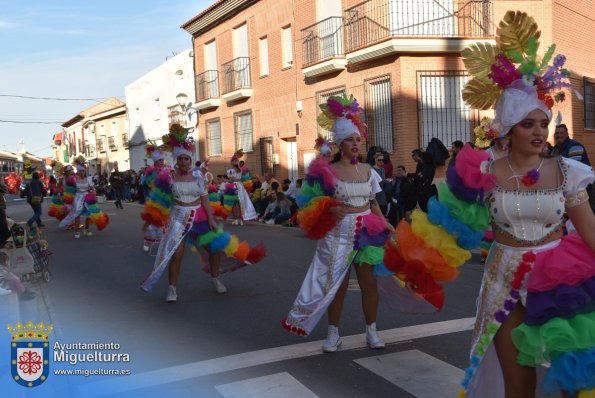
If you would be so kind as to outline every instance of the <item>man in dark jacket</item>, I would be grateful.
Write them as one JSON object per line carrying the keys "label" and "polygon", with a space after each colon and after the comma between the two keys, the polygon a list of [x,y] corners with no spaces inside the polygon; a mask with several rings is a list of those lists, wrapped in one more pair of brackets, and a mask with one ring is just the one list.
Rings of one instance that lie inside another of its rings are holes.
{"label": "man in dark jacket", "polygon": [[117,208],[123,209],[122,201],[123,193],[124,181],[124,177],[123,173],[119,172],[118,165],[114,163],[114,170],[111,174],[109,181],[115,196],[115,204]]}
{"label": "man in dark jacket", "polygon": [[396,226],[401,220],[406,217],[406,213],[414,209],[417,201],[416,196],[415,187],[411,178],[407,176],[405,166],[399,164],[396,168],[396,176],[393,181],[392,185],[391,200],[391,211],[389,214],[389,220],[391,224]]}
{"label": "man in dark jacket", "polygon": [[26,222],[30,229],[35,221],[38,227],[45,227],[41,220],[42,208],[43,197],[47,195],[46,189],[41,180],[38,172],[33,172],[31,182],[27,185],[26,192],[27,201],[30,205],[34,212],[34,215]]}
{"label": "man in dark jacket", "polygon": [[436,187],[433,183],[434,175],[435,177],[436,167],[433,158],[428,152],[423,152],[419,149],[412,150],[412,158],[417,163],[415,175],[411,173],[407,175],[414,181],[416,189],[416,195],[417,201],[421,209],[425,212],[427,212],[427,202],[431,196],[437,195],[437,191]]}

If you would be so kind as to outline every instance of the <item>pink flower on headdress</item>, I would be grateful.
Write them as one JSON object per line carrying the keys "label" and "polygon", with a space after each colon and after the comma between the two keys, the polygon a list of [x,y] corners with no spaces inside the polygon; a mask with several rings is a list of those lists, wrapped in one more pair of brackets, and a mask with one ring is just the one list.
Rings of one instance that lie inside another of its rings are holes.
{"label": "pink flower on headdress", "polygon": [[496,63],[491,66],[492,73],[489,74],[488,77],[501,88],[506,88],[512,83],[517,80],[521,78],[520,72],[516,68],[514,64],[503,54],[498,54],[496,57]]}

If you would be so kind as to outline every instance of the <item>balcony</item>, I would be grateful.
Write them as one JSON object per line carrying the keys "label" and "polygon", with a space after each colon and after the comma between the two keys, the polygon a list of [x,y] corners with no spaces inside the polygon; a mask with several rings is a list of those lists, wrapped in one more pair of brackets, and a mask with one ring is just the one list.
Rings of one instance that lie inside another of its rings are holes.
{"label": "balcony", "polygon": [[253,91],[251,87],[250,64],[250,59],[247,57],[239,57],[222,65],[223,81],[223,93],[222,97],[227,101],[231,101],[250,97],[253,95]]}
{"label": "balcony", "polygon": [[129,147],[129,143],[128,134],[124,133],[123,132],[121,139],[122,137],[122,142],[125,149],[127,149]]}
{"label": "balcony", "polygon": [[117,146],[116,144],[115,137],[111,136],[113,137],[108,137],[108,143],[110,150],[114,151],[117,150]]}
{"label": "balcony", "polygon": [[97,142],[97,150],[100,152],[104,152],[106,151],[105,146],[105,140],[103,139],[99,139]]}
{"label": "balcony", "polygon": [[197,110],[220,107],[221,101],[219,91],[219,79],[217,70],[208,70],[196,76],[195,82],[198,89],[197,96],[197,101],[194,107]]}
{"label": "balcony", "polygon": [[368,0],[346,10],[345,27],[345,50],[349,62],[359,62],[396,53],[459,52],[478,39],[493,40],[492,21],[492,0]]}
{"label": "balcony", "polygon": [[310,77],[322,75],[336,71],[344,70],[347,65],[347,60],[345,59],[343,47],[343,17],[329,17],[315,24],[301,30],[302,44],[302,64],[303,72],[306,77]]}

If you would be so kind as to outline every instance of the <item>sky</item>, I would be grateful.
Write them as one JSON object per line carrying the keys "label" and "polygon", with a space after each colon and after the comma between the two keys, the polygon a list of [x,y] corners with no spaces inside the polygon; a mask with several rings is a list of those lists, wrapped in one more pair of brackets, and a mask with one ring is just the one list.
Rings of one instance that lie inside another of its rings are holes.
{"label": "sky", "polygon": [[[217,0],[43,0],[30,0],[24,1],[0,0],[0,149],[16,152],[22,149],[41,157],[52,156],[52,135],[62,130],[61,124],[75,116],[80,111],[98,102],[94,100],[74,101],[69,99],[99,99],[117,97],[125,102],[124,87],[163,63],[165,59],[192,47],[191,35],[179,27]],[[17,96],[29,97],[58,98],[62,100],[17,98]]]}

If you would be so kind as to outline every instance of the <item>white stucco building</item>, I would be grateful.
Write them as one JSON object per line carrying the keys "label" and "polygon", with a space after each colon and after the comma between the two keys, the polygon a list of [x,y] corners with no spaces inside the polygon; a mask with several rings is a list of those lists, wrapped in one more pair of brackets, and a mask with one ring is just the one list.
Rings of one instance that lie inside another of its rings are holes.
{"label": "white stucco building", "polygon": [[[188,49],[167,60],[159,66],[125,87],[125,93],[127,109],[127,131],[129,139],[130,163],[131,168],[137,170],[146,164],[144,148],[147,140],[154,140],[161,145],[161,137],[169,131],[169,126],[173,123],[179,123],[188,127],[196,127],[197,115],[195,110],[191,108],[184,109],[179,105],[177,96],[184,93],[187,97],[186,104],[195,103],[195,88],[193,60],[193,51]],[[197,127],[192,133],[198,144],[198,132]],[[198,146],[197,144],[195,160],[199,158]]]}

